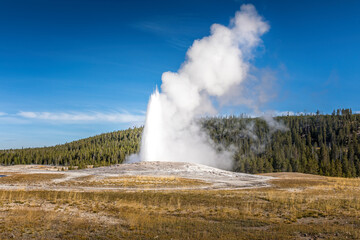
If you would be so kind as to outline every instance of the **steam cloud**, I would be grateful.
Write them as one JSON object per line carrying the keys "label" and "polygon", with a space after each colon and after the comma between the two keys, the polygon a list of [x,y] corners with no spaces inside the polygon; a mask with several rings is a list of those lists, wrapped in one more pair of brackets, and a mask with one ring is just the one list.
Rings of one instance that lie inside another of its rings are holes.
{"label": "steam cloud", "polygon": [[165,72],[162,76],[161,93],[157,89],[151,96],[148,106],[145,126],[142,138],[140,157],[140,161],[169,161],[198,163],[224,169],[231,169],[233,164],[231,151],[226,150],[218,151],[206,133],[200,128],[199,117],[217,114],[213,102],[229,94],[231,90],[241,85],[249,77],[250,61],[252,57],[252,51],[262,43],[260,36],[269,30],[269,26],[257,12],[252,4],[241,5],[241,10],[237,12],[228,27],[215,23],[211,27],[211,35],[195,41],[187,52],[185,61],[177,72]]}

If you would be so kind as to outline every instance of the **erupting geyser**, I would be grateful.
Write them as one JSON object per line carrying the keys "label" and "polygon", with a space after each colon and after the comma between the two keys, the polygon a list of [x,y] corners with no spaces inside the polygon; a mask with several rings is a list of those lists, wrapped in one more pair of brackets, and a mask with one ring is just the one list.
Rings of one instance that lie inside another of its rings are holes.
{"label": "erupting geyser", "polygon": [[161,93],[157,89],[150,98],[142,140],[140,154],[140,161],[169,161],[198,163],[229,170],[232,166],[232,152],[225,150],[219,151],[205,132],[201,128],[199,117],[216,114],[216,110],[213,105],[213,101],[227,94],[233,87],[238,86],[247,78],[249,69],[252,50],[261,43],[260,36],[269,30],[269,26],[257,12],[253,5],[242,5],[240,10],[231,21],[229,27],[217,24],[211,25],[211,35],[195,41],[187,52],[185,61],[177,72],[165,72],[162,76]]}

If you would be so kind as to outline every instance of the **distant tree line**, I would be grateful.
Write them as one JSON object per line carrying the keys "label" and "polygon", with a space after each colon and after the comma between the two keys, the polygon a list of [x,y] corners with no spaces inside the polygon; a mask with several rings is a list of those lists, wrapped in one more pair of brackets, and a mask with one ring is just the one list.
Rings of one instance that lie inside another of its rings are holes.
{"label": "distant tree line", "polygon": [[128,155],[138,152],[140,147],[140,141],[142,132],[142,128],[134,128],[125,130],[107,133],[84,139],[61,145],[57,145],[52,147],[34,148],[2,150],[0,152],[0,164],[6,165],[23,164],[45,164],[71,166],[77,166],[83,169],[86,165],[103,166],[122,163]]}
{"label": "distant tree line", "polygon": [[266,121],[261,118],[232,117],[207,119],[204,123],[205,128],[216,143],[229,147],[231,146],[236,149],[234,171],[253,173],[278,172],[282,171],[318,174],[328,176],[351,177],[360,177],[360,114],[352,114],[351,109],[340,109],[329,115],[320,115],[319,111],[313,115],[290,116],[276,117],[276,122],[270,121]]}
{"label": "distant tree line", "polygon": [[[317,174],[328,176],[360,177],[360,114],[353,114],[351,109],[340,109],[335,111],[330,115],[321,115],[319,111],[315,114],[308,115],[275,117],[275,119],[251,118],[244,116],[234,116],[202,119],[203,128],[208,132],[215,145],[234,150],[234,171],[253,173],[288,171]],[[0,152],[0,164],[6,165],[21,164],[47,164],[86,167],[86,165],[103,166],[122,163],[129,154],[137,153],[140,149],[141,136],[143,128],[136,128],[108,133],[52,147],[2,150]]]}

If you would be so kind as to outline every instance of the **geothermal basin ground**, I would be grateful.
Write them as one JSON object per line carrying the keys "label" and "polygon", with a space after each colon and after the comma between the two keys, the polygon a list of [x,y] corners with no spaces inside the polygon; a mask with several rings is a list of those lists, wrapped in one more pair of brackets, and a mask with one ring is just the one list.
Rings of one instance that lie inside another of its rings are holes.
{"label": "geothermal basin ground", "polygon": [[270,186],[267,182],[271,177],[232,172],[219,169],[198,164],[177,162],[138,162],[140,163],[122,164],[105,167],[91,168],[80,170],[61,171],[61,167],[38,165],[26,165],[4,166],[0,166],[0,174],[7,176],[0,180],[0,189],[52,190],[77,191],[127,190],[170,190],[213,189],[237,189]]}
{"label": "geothermal basin ground", "polygon": [[360,179],[352,179],[328,177],[297,173],[272,173],[257,175],[235,173],[195,164],[167,162],[144,162],[105,167],[63,171],[61,167],[37,165],[0,166],[0,175],[6,175],[0,178],[0,239],[360,239]]}

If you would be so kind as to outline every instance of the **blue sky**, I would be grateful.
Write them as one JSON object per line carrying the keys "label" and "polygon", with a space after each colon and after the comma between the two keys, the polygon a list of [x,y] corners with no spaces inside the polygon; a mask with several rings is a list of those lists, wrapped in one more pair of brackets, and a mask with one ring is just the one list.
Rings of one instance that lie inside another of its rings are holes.
{"label": "blue sky", "polygon": [[[67,0],[1,0],[0,5],[0,149],[55,145],[86,137],[139,125],[143,122],[149,96],[157,86],[161,85],[161,74],[166,71],[176,71],[184,60],[186,51],[193,41],[209,34],[209,27],[214,23],[228,25],[230,19],[243,3],[252,3],[263,17],[269,22],[271,30],[263,36],[263,46],[256,51],[253,63],[257,68],[270,70],[275,76],[272,92],[277,95],[261,108],[280,112],[314,112],[318,109],[326,114],[337,108],[351,108],[355,111],[360,110],[360,44],[360,1],[252,1],[230,0],[155,1]],[[222,114],[239,113],[245,109],[234,107],[222,109]]]}

